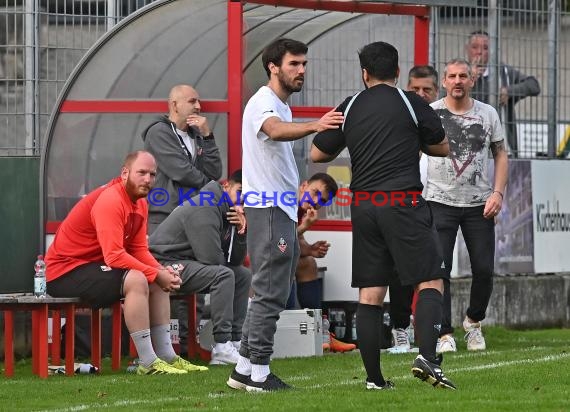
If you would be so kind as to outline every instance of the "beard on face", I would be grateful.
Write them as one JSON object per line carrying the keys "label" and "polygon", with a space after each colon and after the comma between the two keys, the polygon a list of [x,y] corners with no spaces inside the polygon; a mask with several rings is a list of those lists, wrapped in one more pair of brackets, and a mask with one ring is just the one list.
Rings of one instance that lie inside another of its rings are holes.
{"label": "beard on face", "polygon": [[455,88],[455,87],[447,94],[449,94],[453,97],[460,98],[464,97],[466,93],[466,90],[463,88]]}
{"label": "beard on face", "polygon": [[[299,75],[296,79],[290,80],[286,79],[284,74],[280,71],[278,78],[280,85],[284,90],[291,94],[295,92],[299,92],[301,90],[304,83],[304,77]],[[300,85],[299,83],[300,80]]]}
{"label": "beard on face", "polygon": [[140,185],[138,186],[131,180],[130,175],[128,175],[125,187],[128,195],[132,198],[141,198],[146,197],[150,190],[150,187],[146,185]]}

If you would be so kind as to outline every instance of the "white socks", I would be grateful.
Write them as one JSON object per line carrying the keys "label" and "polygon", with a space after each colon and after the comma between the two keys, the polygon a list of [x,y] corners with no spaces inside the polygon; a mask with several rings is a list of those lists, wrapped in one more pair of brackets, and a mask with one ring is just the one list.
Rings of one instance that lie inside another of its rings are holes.
{"label": "white socks", "polygon": [[235,370],[239,373],[247,376],[251,375],[252,371],[252,365],[249,359],[244,357],[240,355]]}
{"label": "white socks", "polygon": [[144,329],[130,334],[131,337],[137,350],[138,356],[142,365],[148,367],[157,359],[157,355],[154,351],[151,339],[151,334],[150,329]]}
{"label": "white socks", "polygon": [[151,327],[150,331],[152,344],[157,356],[162,359],[169,363],[170,363],[177,357],[176,353],[173,348],[171,341],[170,330],[170,324],[164,325],[159,325]]}
{"label": "white socks", "polygon": [[264,365],[252,364],[251,380],[255,382],[264,382],[269,374],[270,374],[270,370],[269,365]]}

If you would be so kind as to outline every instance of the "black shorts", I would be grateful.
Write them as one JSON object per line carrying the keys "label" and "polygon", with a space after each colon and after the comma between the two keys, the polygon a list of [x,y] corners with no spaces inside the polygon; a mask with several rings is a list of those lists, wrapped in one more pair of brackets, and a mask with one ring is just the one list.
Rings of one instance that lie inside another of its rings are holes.
{"label": "black shorts", "polygon": [[53,297],[79,297],[87,302],[94,308],[108,307],[124,297],[123,290],[124,279],[129,270],[127,269],[111,269],[102,262],[94,262],[79,266],[67,273],[47,283],[47,293]]}
{"label": "black shorts", "polygon": [[403,205],[381,206],[370,201],[360,201],[357,207],[353,201],[351,209],[353,232],[352,287],[358,288],[388,286],[392,277],[397,276],[402,285],[412,285],[446,276],[441,269],[443,263],[442,252],[430,207],[423,197],[418,196],[414,205],[413,198],[406,198]]}

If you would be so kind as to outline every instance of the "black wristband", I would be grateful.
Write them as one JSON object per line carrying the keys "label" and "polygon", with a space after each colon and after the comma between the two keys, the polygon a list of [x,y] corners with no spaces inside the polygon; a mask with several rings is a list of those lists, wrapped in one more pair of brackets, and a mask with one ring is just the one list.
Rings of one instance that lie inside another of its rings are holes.
{"label": "black wristband", "polygon": [[504,198],[503,193],[497,190],[495,190],[491,193],[497,193],[501,196],[502,200]]}
{"label": "black wristband", "polygon": [[212,132],[210,132],[210,134],[206,136],[201,137],[204,139],[202,140],[213,140],[214,138],[214,136]]}

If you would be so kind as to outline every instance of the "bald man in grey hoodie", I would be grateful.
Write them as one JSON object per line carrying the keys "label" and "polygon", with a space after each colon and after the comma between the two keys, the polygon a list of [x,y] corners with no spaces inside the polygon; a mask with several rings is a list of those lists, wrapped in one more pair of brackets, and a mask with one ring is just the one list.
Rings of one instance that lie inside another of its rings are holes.
{"label": "bald man in grey hoodie", "polygon": [[[200,96],[194,88],[188,85],[177,85],[172,88],[169,95],[169,113],[154,120],[143,132],[144,149],[149,152],[155,157],[158,168],[154,188],[155,196],[161,193],[161,197],[154,198],[149,203],[148,234],[152,234],[155,229],[181,202],[185,194],[197,192],[206,184],[212,180],[219,180],[222,174],[222,163],[219,150],[207,120],[201,113]],[[157,189],[164,190],[159,193]]]}
{"label": "bald man in grey hoodie", "polygon": [[251,272],[243,266],[246,253],[245,217],[237,205],[239,193],[241,189],[241,171],[236,171],[223,186],[213,180],[204,186],[199,194],[180,205],[158,226],[149,239],[150,251],[159,262],[169,262],[169,264],[182,264],[180,293],[186,294],[197,293],[210,293],[211,315],[215,345],[212,350],[211,364],[236,364],[239,357],[238,351],[248,302],[248,296],[251,283]]}

